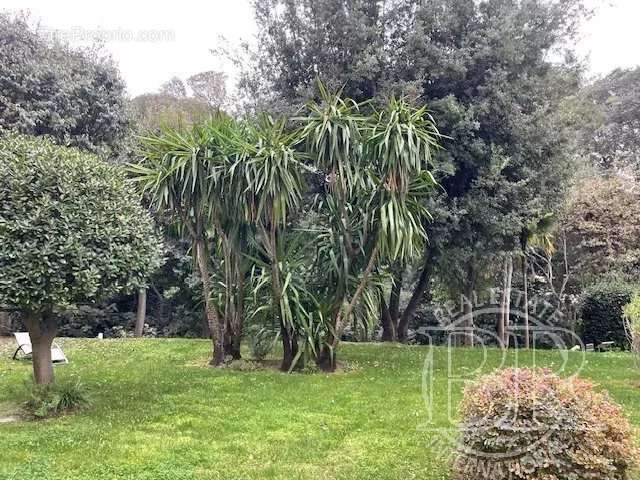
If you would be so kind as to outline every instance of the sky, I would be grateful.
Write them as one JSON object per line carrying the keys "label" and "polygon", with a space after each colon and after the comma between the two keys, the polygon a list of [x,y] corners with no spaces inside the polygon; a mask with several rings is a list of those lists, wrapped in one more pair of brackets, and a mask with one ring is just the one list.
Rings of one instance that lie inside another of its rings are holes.
{"label": "sky", "polygon": [[[142,0],[112,0],[108,2],[89,2],[85,0],[0,0],[0,10],[29,11],[32,21],[39,22],[42,29],[51,29],[74,45],[90,45],[97,34],[103,40],[105,49],[110,53],[118,65],[126,82],[129,94],[133,96],[143,93],[156,91],[163,82],[175,76],[183,79],[195,73],[208,70],[226,71],[233,82],[234,70],[232,64],[211,53],[210,49],[222,46],[224,42],[232,46],[251,40],[256,29],[249,0],[187,0],[169,2]],[[597,9],[592,19],[584,26],[578,48],[579,53],[587,59],[592,76],[603,75],[618,67],[628,68],[640,65],[640,0],[588,0],[589,4]]]}

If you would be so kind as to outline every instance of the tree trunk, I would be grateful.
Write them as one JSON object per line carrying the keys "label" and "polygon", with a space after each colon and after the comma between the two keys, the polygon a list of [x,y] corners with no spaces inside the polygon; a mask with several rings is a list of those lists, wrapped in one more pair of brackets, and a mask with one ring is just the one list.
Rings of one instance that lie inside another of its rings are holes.
{"label": "tree trunk", "polygon": [[209,365],[216,366],[221,366],[224,362],[224,340],[225,326],[220,317],[215,306],[211,301],[211,290],[208,260],[205,251],[204,241],[198,241],[196,244],[196,257],[199,270],[206,316],[213,343],[213,355]]}
{"label": "tree trunk", "polygon": [[434,248],[430,248],[425,253],[423,266],[417,283],[414,289],[412,296],[399,321],[397,331],[398,339],[402,342],[406,341],[407,335],[408,325],[413,318],[416,310],[423,298],[431,279],[434,269],[437,252]]}
{"label": "tree trunk", "polygon": [[396,327],[391,317],[389,309],[384,298],[382,296],[381,300],[380,313],[380,317],[382,329],[382,341],[391,342],[396,341]]}
{"label": "tree trunk", "polygon": [[389,303],[389,313],[392,321],[396,330],[399,325],[400,311],[399,313],[400,303],[400,299],[403,282],[403,272],[400,266],[395,267],[393,282]]}
{"label": "tree trunk", "polygon": [[474,328],[473,305],[474,284],[470,281],[468,281],[465,286],[463,298],[462,300],[463,304],[464,332],[464,339],[463,344],[467,347],[474,347]]}
{"label": "tree trunk", "polygon": [[32,347],[32,360],[34,377],[36,385],[50,385],[54,383],[54,375],[51,351],[53,341],[57,331],[55,319],[49,318],[44,318],[40,315],[30,312],[25,314],[23,320],[30,336]]}
{"label": "tree trunk", "polygon": [[235,259],[236,284],[235,295],[236,306],[234,314],[232,342],[232,357],[237,360],[241,358],[241,343],[243,334],[244,312],[244,293],[245,273],[242,267],[242,259],[238,253]]}
{"label": "tree trunk", "polygon": [[506,303],[506,288],[508,273],[508,260],[509,259],[505,258],[503,269],[503,280],[501,296],[500,308],[498,324],[497,331],[498,340],[500,348],[505,348],[504,335],[505,337],[505,329],[506,321],[505,323]]}
{"label": "tree trunk", "polygon": [[289,372],[295,367],[294,362],[299,350],[298,342],[294,330],[286,326],[281,321],[281,333],[283,345],[283,357],[280,369],[285,372]]}
{"label": "tree trunk", "polygon": [[11,318],[9,313],[0,311],[0,336],[10,335],[11,331]]}
{"label": "tree trunk", "polygon": [[318,367],[324,372],[334,372],[336,369],[336,364],[332,349],[327,345],[323,345],[318,356],[316,360]]}
{"label": "tree trunk", "polygon": [[339,309],[334,324],[335,332],[331,341],[331,347],[335,350],[347,323],[355,306],[358,302],[368,283],[371,274],[375,265],[379,250],[379,246],[377,242],[370,255],[368,262],[358,286],[345,310]]}
{"label": "tree trunk", "polygon": [[213,335],[210,328],[208,317],[207,310],[205,306],[203,306],[202,313],[202,337],[204,338],[208,338],[212,340],[213,340]]}
{"label": "tree trunk", "polygon": [[528,264],[527,259],[526,252],[523,252],[522,263],[523,288],[524,314],[524,337],[525,349],[530,349],[530,333],[528,303]]}
{"label": "tree trunk", "polygon": [[138,293],[137,302],[136,319],[134,335],[136,337],[141,337],[143,334],[146,314],[147,292],[146,288],[139,288]]}
{"label": "tree trunk", "polygon": [[507,255],[505,258],[503,280],[503,287],[500,312],[500,319],[498,327],[498,335],[501,348],[509,348],[509,327],[510,315],[511,287],[513,271],[513,263],[511,255]]}
{"label": "tree trunk", "polygon": [[509,348],[510,338],[510,316],[511,294],[512,285],[513,269],[513,259],[510,254],[508,257],[508,271],[506,288],[505,297],[505,314],[504,337],[504,343],[507,349]]}

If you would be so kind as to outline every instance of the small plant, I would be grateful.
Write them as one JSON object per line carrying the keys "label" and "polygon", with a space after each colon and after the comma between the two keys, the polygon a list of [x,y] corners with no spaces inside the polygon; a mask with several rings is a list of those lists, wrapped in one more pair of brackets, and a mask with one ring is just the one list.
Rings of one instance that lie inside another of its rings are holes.
{"label": "small plant", "polygon": [[251,354],[254,359],[261,362],[272,350],[277,340],[277,335],[274,334],[273,331],[265,327],[253,326],[249,332],[249,345]]}
{"label": "small plant", "polygon": [[53,385],[37,385],[30,382],[27,383],[27,388],[29,392],[29,398],[25,403],[25,407],[28,412],[35,417],[40,419],[52,417],[65,412],[88,406],[90,402],[84,386],[78,379],[74,381],[63,382]]}
{"label": "small plant", "polygon": [[520,480],[596,479],[601,480],[622,480],[627,478],[636,458],[629,424],[618,405],[609,398],[606,392],[597,392],[590,383],[577,379],[565,380],[546,370],[508,369],[485,376],[466,387],[461,407],[462,431],[459,453],[454,465],[456,480],[469,480],[481,478]]}

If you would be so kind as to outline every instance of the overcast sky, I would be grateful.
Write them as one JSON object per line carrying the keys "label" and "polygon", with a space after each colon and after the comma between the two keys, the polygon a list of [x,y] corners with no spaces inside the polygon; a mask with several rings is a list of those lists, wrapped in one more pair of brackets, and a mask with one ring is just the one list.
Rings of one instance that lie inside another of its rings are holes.
{"label": "overcast sky", "polygon": [[[249,0],[184,0],[177,2],[168,2],[141,0],[113,0],[106,2],[89,2],[85,0],[0,0],[0,8],[12,10],[29,10],[33,20],[39,20],[41,26],[64,31],[71,44],[89,43],[97,30],[105,41],[105,47],[118,63],[131,95],[157,90],[160,84],[174,76],[185,78],[197,72],[208,70],[223,70],[233,75],[233,67],[211,54],[210,49],[219,46],[221,35],[233,45],[252,38],[255,27]],[[640,0],[589,0],[592,5],[599,7],[596,14],[585,27],[579,50],[582,55],[588,56],[593,75],[604,74],[617,67],[629,67],[640,65]]]}

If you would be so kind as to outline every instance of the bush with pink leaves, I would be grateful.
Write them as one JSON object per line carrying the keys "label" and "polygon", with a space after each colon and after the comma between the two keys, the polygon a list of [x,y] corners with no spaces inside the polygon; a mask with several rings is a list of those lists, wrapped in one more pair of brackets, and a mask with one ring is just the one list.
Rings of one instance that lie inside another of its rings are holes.
{"label": "bush with pink leaves", "polygon": [[459,480],[476,480],[482,478],[497,480],[563,480],[567,479],[622,480],[628,478],[637,454],[632,442],[630,425],[617,404],[604,392],[596,391],[591,383],[577,379],[563,379],[547,370],[517,369],[506,369],[483,377],[465,388],[461,411],[462,420],[460,446],[454,466],[455,478]]}

